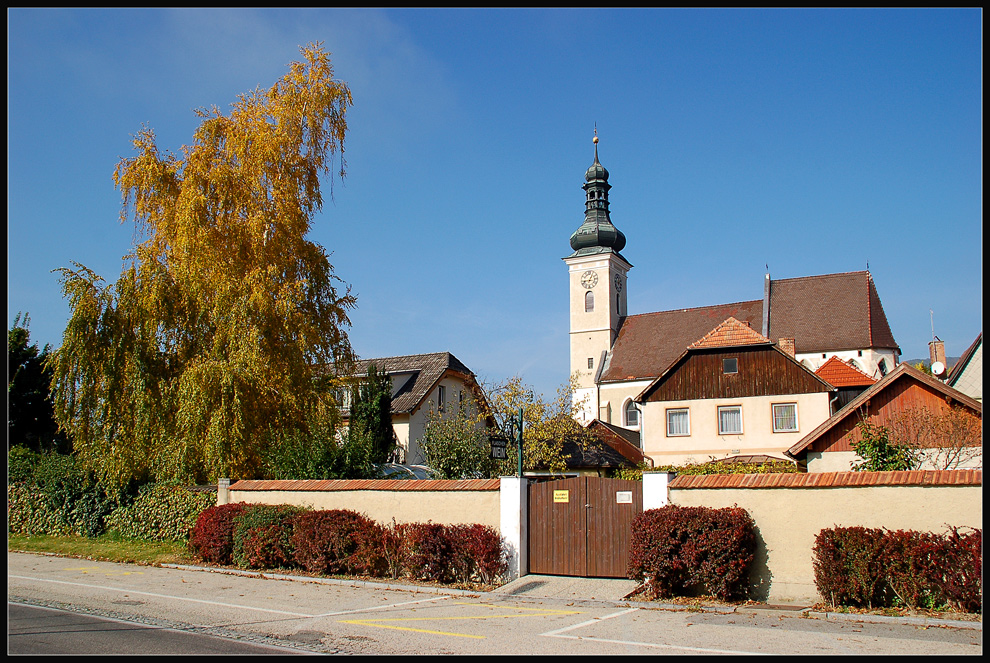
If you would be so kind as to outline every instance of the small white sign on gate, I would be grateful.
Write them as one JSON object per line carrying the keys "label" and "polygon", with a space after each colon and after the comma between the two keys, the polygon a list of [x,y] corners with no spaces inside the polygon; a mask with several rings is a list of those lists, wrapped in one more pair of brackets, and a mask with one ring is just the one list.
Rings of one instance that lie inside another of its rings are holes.
{"label": "small white sign on gate", "polygon": [[632,491],[616,491],[616,503],[619,504],[627,503],[631,504],[633,501],[633,495]]}

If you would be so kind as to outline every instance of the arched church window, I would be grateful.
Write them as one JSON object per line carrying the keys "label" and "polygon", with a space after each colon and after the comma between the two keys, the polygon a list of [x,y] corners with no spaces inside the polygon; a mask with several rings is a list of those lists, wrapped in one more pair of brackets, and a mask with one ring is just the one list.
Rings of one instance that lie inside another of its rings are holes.
{"label": "arched church window", "polygon": [[594,294],[591,290],[585,292],[585,312],[594,312]]}
{"label": "arched church window", "polygon": [[629,427],[634,427],[639,425],[639,411],[635,403],[631,399],[626,403],[625,410],[625,424]]}

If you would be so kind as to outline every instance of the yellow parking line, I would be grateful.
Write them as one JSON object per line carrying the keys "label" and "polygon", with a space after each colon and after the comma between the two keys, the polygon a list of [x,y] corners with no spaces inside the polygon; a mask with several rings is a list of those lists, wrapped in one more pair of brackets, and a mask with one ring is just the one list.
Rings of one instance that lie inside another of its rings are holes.
{"label": "yellow parking line", "polygon": [[488,604],[459,603],[455,605],[469,605],[520,611],[530,611],[530,614],[511,614],[477,615],[450,617],[387,618],[380,619],[343,620],[341,623],[353,624],[372,627],[460,637],[479,639],[485,639],[486,636],[407,627],[388,624],[383,622],[403,622],[428,621],[433,622],[478,619],[482,620],[493,619],[532,617],[572,614],[580,614],[580,611],[573,611],[495,606]]}

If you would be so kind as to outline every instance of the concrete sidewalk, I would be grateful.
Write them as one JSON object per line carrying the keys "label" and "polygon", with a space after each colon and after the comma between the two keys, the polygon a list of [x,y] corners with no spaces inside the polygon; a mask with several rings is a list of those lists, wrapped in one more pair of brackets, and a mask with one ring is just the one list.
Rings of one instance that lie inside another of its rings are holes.
{"label": "concrete sidewalk", "polygon": [[494,590],[490,594],[523,598],[545,598],[587,600],[622,601],[636,589],[637,583],[633,580],[618,578],[588,578],[544,575],[527,575],[510,582]]}

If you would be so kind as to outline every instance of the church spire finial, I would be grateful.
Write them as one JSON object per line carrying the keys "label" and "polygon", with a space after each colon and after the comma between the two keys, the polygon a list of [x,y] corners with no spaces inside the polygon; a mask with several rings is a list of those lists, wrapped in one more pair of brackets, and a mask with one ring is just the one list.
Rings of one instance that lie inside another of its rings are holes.
{"label": "church spire finial", "polygon": [[597,146],[599,141],[599,138],[597,134],[597,123],[595,123],[594,132],[593,142],[595,146],[595,163],[599,163]]}

